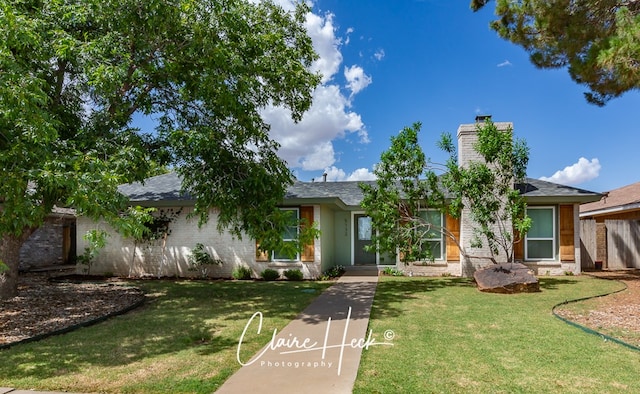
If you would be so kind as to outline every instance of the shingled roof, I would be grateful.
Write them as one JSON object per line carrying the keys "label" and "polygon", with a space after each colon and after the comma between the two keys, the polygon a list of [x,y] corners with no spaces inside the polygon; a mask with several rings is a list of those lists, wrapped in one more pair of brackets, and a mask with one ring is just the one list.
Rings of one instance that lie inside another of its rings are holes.
{"label": "shingled roof", "polygon": [[[293,204],[312,203],[330,203],[335,204],[343,208],[359,206],[363,198],[363,193],[359,187],[360,183],[376,184],[374,181],[306,182],[297,181],[289,187],[285,196],[285,203]],[[149,178],[143,183],[135,183],[120,186],[119,191],[135,203],[159,203],[191,202],[195,200],[189,195],[181,192],[181,178],[175,173],[169,173]],[[516,186],[529,202],[541,203],[566,202],[590,202],[599,200],[602,195],[594,192],[535,179],[527,178],[527,182]]]}
{"label": "shingled roof", "polygon": [[586,204],[581,205],[580,210],[580,216],[590,216],[599,214],[618,213],[624,211],[635,210],[640,209],[640,182],[639,182],[616,189],[612,190],[603,194],[603,198],[600,200]]}

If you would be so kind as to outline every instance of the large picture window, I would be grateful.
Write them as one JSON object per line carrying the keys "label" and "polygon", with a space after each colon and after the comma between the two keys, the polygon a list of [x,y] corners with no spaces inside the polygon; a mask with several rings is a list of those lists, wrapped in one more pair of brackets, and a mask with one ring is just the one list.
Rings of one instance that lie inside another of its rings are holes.
{"label": "large picture window", "polygon": [[526,214],[532,219],[532,226],[525,238],[525,260],[554,260],[556,249],[556,216],[554,207],[529,207]]}
{"label": "large picture window", "polygon": [[[282,211],[291,211],[290,218],[290,223],[287,227],[283,233],[282,237],[284,242],[294,244],[298,238],[298,234],[299,210],[298,208],[281,208]],[[275,261],[296,261],[300,259],[299,253],[296,253],[294,257],[288,253],[284,250],[279,250],[273,251],[272,260]]]}
{"label": "large picture window", "polygon": [[435,260],[443,260],[443,237],[441,229],[443,228],[443,216],[441,212],[437,210],[424,210],[419,212],[419,216],[427,223],[421,230],[422,250],[429,250],[431,256]]}

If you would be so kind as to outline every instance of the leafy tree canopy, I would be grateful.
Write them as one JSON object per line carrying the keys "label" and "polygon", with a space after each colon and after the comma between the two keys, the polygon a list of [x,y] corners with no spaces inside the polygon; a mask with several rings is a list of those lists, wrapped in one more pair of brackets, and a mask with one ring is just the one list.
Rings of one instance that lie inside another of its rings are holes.
{"label": "leafy tree canopy", "polygon": [[458,160],[457,150],[450,135],[444,133],[438,145],[451,156],[446,165],[447,171],[442,177],[442,183],[449,192],[452,198],[450,203],[453,209],[459,212],[464,208],[468,209],[473,226],[474,236],[471,247],[482,247],[485,242],[494,256],[503,254],[509,261],[513,261],[514,243],[520,242],[531,226],[531,220],[526,215],[526,201],[514,185],[525,180],[528,161],[529,150],[524,140],[514,139],[512,129],[501,130],[488,118],[484,123],[477,123],[477,141],[473,147],[483,160],[472,161],[461,166]]}
{"label": "leafy tree canopy", "polygon": [[381,154],[381,158],[374,171],[377,179],[374,185],[362,183],[360,187],[363,191],[364,197],[361,204],[367,215],[371,217],[373,227],[376,231],[372,235],[372,247],[381,252],[394,255],[399,251],[403,261],[409,262],[434,258],[426,240],[434,233],[439,234],[446,229],[428,221],[424,211],[428,209],[446,210],[445,198],[438,184],[438,178],[432,169],[418,141],[418,137],[422,124],[418,122],[401,130],[397,136],[391,137],[391,147]]}
{"label": "leafy tree canopy", "polygon": [[[600,106],[628,91],[640,89],[640,2],[633,0],[593,0],[579,1],[567,0],[553,1],[531,0],[496,0],[496,15],[500,18],[491,23],[491,27],[502,37],[524,48],[530,55],[531,63],[540,68],[559,68],[567,66],[572,79],[580,84],[586,85],[589,89],[585,94],[587,101]],[[471,8],[476,11],[485,6],[490,0],[471,0]]]}
{"label": "leafy tree canopy", "polygon": [[[284,162],[276,156],[277,144],[268,137],[269,126],[260,118],[259,109],[270,104],[286,106],[297,121],[310,106],[312,92],[320,78],[307,70],[316,55],[303,24],[308,7],[301,3],[292,14],[269,1],[256,3],[245,0],[96,0],[74,1],[4,0],[0,2],[0,193],[2,204],[0,212],[0,259],[11,268],[2,276],[11,283],[17,273],[17,252],[22,242],[41,223],[54,206],[74,206],[82,216],[102,217],[118,228],[139,231],[140,212],[133,212],[134,222],[123,220],[132,216],[122,214],[127,202],[117,192],[117,185],[142,180],[165,165],[173,165],[183,177],[185,190],[197,197],[196,212],[204,222],[211,206],[220,209],[220,226],[257,238],[263,231],[282,226],[285,218],[274,210],[292,179]],[[134,113],[152,117],[160,125],[156,130],[137,130],[131,125]],[[12,292],[16,287],[0,285],[0,298]]]}

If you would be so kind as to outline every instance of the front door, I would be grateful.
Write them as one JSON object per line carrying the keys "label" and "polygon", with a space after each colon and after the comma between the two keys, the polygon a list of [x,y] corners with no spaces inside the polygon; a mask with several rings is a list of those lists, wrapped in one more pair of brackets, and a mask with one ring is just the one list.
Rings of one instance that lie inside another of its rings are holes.
{"label": "front door", "polygon": [[372,226],[372,222],[369,216],[362,214],[354,214],[354,265],[372,265],[376,264],[376,255],[377,254],[365,251],[365,246],[370,245],[371,244]]}

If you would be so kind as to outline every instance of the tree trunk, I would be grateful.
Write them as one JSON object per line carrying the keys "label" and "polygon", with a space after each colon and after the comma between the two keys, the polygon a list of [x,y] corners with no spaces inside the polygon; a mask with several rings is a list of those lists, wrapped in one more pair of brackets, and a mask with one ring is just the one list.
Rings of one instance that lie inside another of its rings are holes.
{"label": "tree trunk", "polygon": [[33,232],[33,229],[25,229],[20,235],[4,234],[0,239],[0,261],[4,263],[8,269],[0,272],[0,300],[12,298],[17,295],[19,263],[20,251],[23,244]]}

